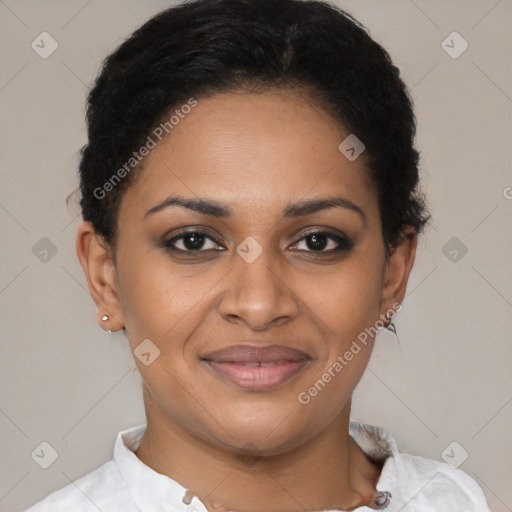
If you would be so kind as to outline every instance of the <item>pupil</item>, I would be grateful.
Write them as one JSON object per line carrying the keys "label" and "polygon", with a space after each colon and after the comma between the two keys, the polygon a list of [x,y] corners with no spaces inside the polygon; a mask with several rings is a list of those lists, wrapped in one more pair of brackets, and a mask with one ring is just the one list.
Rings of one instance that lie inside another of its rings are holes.
{"label": "pupil", "polygon": [[199,248],[203,245],[204,241],[204,236],[198,233],[192,233],[187,235],[186,235],[183,240],[184,246],[188,249],[195,249]]}
{"label": "pupil", "polygon": [[[320,250],[325,248],[327,244],[327,238],[325,235],[321,235],[313,234],[308,237],[308,247],[311,249],[318,249]],[[310,240],[311,242],[310,244],[309,242]]]}

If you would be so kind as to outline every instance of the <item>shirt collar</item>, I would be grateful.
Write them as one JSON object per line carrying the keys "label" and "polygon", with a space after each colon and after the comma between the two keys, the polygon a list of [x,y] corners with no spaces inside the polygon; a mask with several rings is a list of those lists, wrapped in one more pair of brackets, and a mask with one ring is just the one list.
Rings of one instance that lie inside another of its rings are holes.
{"label": "shirt collar", "polygon": [[[194,509],[198,512],[208,512],[201,501],[195,496],[190,499],[185,498],[188,490],[177,482],[165,475],[158,473],[142,462],[135,454],[145,432],[147,425],[142,424],[120,432],[115,443],[113,460],[131,492],[132,498],[141,511],[150,510],[156,510],[167,502],[177,512],[186,512]],[[351,421],[349,427],[349,434],[359,446],[371,459],[384,464],[377,486],[377,490],[389,490],[381,487],[390,484],[390,461],[399,453],[396,442],[392,436],[382,428]],[[370,510],[364,507],[360,510]]]}
{"label": "shirt collar", "polygon": [[399,453],[396,441],[389,432],[379,427],[369,425],[361,423],[355,421],[351,421],[349,427],[349,434],[356,442],[361,449],[372,459],[378,462],[384,462],[387,458],[396,456]]}
{"label": "shirt collar", "polygon": [[187,490],[180,484],[167,476],[157,472],[145,464],[136,456],[135,452],[139,446],[146,429],[147,425],[143,424],[120,432],[115,443],[113,460],[130,490],[134,502],[142,512],[157,510],[159,505],[161,510],[165,510],[165,504],[168,503],[171,510],[178,512],[186,512],[195,508],[198,512],[208,512],[196,496],[191,502],[184,503],[183,499]]}

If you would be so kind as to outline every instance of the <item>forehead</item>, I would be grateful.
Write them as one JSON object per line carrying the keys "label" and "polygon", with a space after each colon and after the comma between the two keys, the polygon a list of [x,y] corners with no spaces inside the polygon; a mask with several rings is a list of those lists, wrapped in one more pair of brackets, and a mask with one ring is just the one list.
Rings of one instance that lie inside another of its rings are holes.
{"label": "forehead", "polygon": [[237,92],[217,94],[197,101],[197,105],[186,114],[181,115],[179,121],[145,158],[140,176],[127,192],[122,204],[130,203],[130,212],[135,209],[146,210],[170,194],[212,198],[237,207],[243,205],[261,208],[262,200],[285,203],[295,199],[340,194],[358,203],[376,203],[375,191],[362,157],[351,162],[339,151],[338,146],[349,134],[327,111],[303,94],[290,90],[277,90],[258,94]]}

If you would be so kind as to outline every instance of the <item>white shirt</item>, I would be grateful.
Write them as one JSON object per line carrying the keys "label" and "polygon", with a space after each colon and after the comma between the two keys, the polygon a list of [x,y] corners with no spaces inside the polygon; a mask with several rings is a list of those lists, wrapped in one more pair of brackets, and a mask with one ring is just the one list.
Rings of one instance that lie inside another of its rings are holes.
{"label": "white shirt", "polygon": [[[51,494],[25,512],[125,512],[207,512],[206,507],[195,495],[188,504],[182,502],[187,489],[174,480],[153,470],[142,462],[135,454],[146,428],[145,424],[119,432],[115,443],[113,459],[78,480]],[[465,473],[442,462],[411,455],[399,453],[396,442],[388,432],[380,428],[351,421],[349,431],[351,436],[366,454],[377,459],[386,458],[377,486],[377,490],[390,492],[392,496],[390,503],[383,511],[391,512],[490,512],[482,491],[475,481]],[[369,507],[358,507],[356,512],[373,512]]]}

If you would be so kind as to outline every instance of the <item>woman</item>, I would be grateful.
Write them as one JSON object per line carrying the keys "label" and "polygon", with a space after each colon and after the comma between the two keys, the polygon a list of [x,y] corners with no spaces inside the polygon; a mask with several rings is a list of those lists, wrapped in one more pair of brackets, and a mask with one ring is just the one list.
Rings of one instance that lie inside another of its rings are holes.
{"label": "woman", "polygon": [[68,510],[137,511],[305,511],[330,510],[489,511],[481,490],[469,476],[442,463],[399,453],[393,437],[382,429],[350,421],[351,396],[369,361],[377,332],[383,327],[393,330],[392,317],[401,308],[417,244],[428,217],[418,181],[418,153],[413,146],[415,123],[410,97],[387,53],[347,14],[324,2],[292,0],[197,0],[168,9],[144,24],[107,59],[87,101],[88,140],[80,162],[82,222],[77,234],[77,252],[98,310],[98,322],[106,331],[125,331],[142,377],[147,424],[118,433],[113,460],[35,505],[29,512]]}

